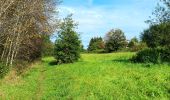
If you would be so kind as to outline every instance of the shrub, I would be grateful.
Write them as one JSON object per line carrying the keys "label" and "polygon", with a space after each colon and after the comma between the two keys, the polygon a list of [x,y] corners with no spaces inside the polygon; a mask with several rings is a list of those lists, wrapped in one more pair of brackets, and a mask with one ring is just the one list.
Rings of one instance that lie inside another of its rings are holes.
{"label": "shrub", "polygon": [[132,57],[131,61],[138,63],[159,63],[166,62],[170,62],[170,49],[164,48],[158,48],[150,49],[152,48],[148,48],[143,50],[142,50],[138,52],[135,56]]}
{"label": "shrub", "polygon": [[143,63],[158,63],[159,61],[159,56],[160,54],[158,49],[151,49],[147,48],[149,49],[145,49],[141,51],[140,51],[134,56],[133,56],[131,60],[134,62]]}
{"label": "shrub", "polygon": [[1,79],[8,73],[9,69],[9,67],[4,64],[5,63],[0,62],[0,79]]}

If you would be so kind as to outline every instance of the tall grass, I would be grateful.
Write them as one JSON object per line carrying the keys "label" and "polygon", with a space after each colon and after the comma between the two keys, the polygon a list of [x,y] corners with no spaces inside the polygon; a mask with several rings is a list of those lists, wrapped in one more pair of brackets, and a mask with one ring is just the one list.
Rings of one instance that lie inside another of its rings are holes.
{"label": "tall grass", "polygon": [[55,60],[52,57],[44,58],[42,63],[38,64],[27,73],[20,78],[21,82],[16,83],[18,84],[9,83],[5,80],[0,80],[0,96],[6,99],[42,99],[47,100],[45,99],[54,100],[66,99],[89,100],[95,100],[126,99],[149,99],[147,100],[154,99],[165,99],[170,100],[170,66],[167,64],[135,64],[128,61],[128,59],[134,55],[133,53],[113,53],[111,54],[82,54],[81,58],[78,62],[73,64],[53,65],[51,62]]}

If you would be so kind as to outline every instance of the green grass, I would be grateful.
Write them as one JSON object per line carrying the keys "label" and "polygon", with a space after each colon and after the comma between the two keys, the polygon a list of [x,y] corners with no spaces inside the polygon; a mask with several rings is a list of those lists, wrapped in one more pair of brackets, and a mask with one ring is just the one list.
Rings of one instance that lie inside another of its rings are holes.
{"label": "green grass", "polygon": [[14,100],[22,99],[23,100],[28,100],[32,99],[35,100],[40,99],[47,100],[45,99],[52,100],[66,100],[70,99],[77,100],[111,100],[116,99],[120,100],[125,99],[135,100],[146,99],[151,100],[149,99],[154,99],[161,100],[159,99],[170,100],[170,65],[166,64],[157,65],[149,64],[135,64],[128,61],[128,60],[134,53],[113,53],[111,54],[82,54],[80,61],[73,64],[53,65],[50,63],[54,60],[52,57],[44,58],[42,63],[35,64],[33,68],[25,74],[20,77],[16,81],[12,82],[5,80],[0,80],[0,95],[1,99]]}

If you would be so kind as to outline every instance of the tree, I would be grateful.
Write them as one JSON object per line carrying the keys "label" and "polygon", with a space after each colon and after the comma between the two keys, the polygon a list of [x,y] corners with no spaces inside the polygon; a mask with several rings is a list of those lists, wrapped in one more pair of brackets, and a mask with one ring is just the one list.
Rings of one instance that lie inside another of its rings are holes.
{"label": "tree", "polygon": [[42,51],[42,56],[53,56],[54,52],[54,43],[50,40],[50,36],[52,35],[44,35],[43,38]]}
{"label": "tree", "polygon": [[[37,51],[41,51],[42,45],[41,40],[42,42],[42,34],[49,34],[53,33],[54,28],[52,23],[50,22],[54,22],[56,21],[52,16],[54,13],[56,6],[55,6],[58,2],[58,0],[0,0],[0,45],[2,53],[1,51],[0,53],[1,57],[1,61],[5,62],[6,65],[12,65],[15,60],[24,60],[21,58],[30,58],[30,55],[34,56],[34,54],[40,54],[42,53],[37,53]],[[35,51],[35,53],[31,53]],[[26,54],[25,55],[25,56],[22,55]]]}
{"label": "tree", "polygon": [[165,23],[170,22],[170,0],[159,0],[162,2],[158,3],[157,8],[156,6],[154,13],[153,11],[154,18],[150,17],[150,19],[145,22],[149,23],[151,25]]}
{"label": "tree", "polygon": [[100,51],[104,49],[104,42],[102,38],[100,37],[95,37],[91,39],[88,47],[88,51],[91,52]]}
{"label": "tree", "polygon": [[135,37],[133,38],[132,38],[128,44],[128,47],[131,48],[135,47],[139,42],[137,38]]}
{"label": "tree", "polygon": [[68,15],[63,21],[60,26],[60,31],[58,32],[58,36],[56,41],[55,44],[54,56],[57,61],[58,64],[65,63],[72,63],[76,61],[80,58],[80,51],[81,43],[79,39],[79,36],[75,30],[75,29],[77,25],[73,20],[72,17],[72,15]]}
{"label": "tree", "polygon": [[159,46],[160,47],[170,47],[170,39],[169,41],[170,35],[170,27],[169,29],[170,25],[170,0],[160,0],[161,2],[162,3],[157,5],[159,6],[156,7],[154,12],[153,13],[153,14],[155,18],[151,19],[147,21],[150,25],[150,27],[148,29],[144,30],[144,31],[141,36],[142,41],[146,42],[149,47],[154,48]]}
{"label": "tree", "polygon": [[149,47],[154,48],[159,46],[160,47],[170,47],[170,38],[169,40],[170,36],[170,22],[165,22],[167,23],[163,23],[152,25],[151,25],[149,29],[145,30],[144,31],[141,35],[141,39],[144,43],[145,41],[148,46]]}
{"label": "tree", "polygon": [[81,42],[80,47],[80,51],[82,52],[86,52],[86,49],[85,49],[83,44]]}
{"label": "tree", "polygon": [[[147,46],[151,48],[143,50],[139,52],[138,52],[136,56],[134,56],[134,61],[141,62],[152,62],[154,63],[160,60],[169,62],[170,55],[169,57],[170,51],[170,17],[170,0],[160,0],[162,4],[158,4],[157,8],[156,6],[154,13],[153,11],[154,18],[147,21],[149,23],[150,27],[144,31],[141,35],[141,40],[144,42],[146,42]],[[155,60],[155,61],[152,60],[156,59]]]}
{"label": "tree", "polygon": [[115,51],[117,51],[123,48],[125,48],[127,43],[126,38],[122,30],[118,29],[114,30],[113,28],[111,31],[106,34],[105,39],[105,48],[106,52],[110,52],[108,53]]}
{"label": "tree", "polygon": [[133,38],[132,38],[128,44],[128,47],[130,51],[134,52],[139,51],[143,49],[147,48],[147,46],[145,42],[140,41],[135,37]]}

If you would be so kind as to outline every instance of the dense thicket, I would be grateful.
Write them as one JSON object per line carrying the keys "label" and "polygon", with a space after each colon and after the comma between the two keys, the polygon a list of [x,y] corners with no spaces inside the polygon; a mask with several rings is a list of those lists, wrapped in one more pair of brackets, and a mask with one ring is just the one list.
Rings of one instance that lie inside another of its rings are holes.
{"label": "dense thicket", "polygon": [[57,20],[52,16],[57,16],[56,7],[56,5],[60,2],[57,0],[0,0],[0,77],[3,77],[6,73],[10,67],[8,67],[14,65],[16,70],[20,70],[26,68],[27,64],[41,57],[42,51],[43,51],[44,35],[49,35],[55,31],[56,27]]}
{"label": "dense thicket", "polygon": [[103,39],[100,37],[95,37],[91,39],[87,50],[89,51],[87,52],[102,52],[104,49],[104,44],[105,46]]}
{"label": "dense thicket", "polygon": [[122,48],[126,48],[127,44],[126,38],[123,31],[119,29],[114,30],[113,28],[112,30],[107,33],[105,37],[105,51],[109,53],[115,51],[121,50]]}
{"label": "dense thicket", "polygon": [[54,56],[56,58],[57,64],[66,63],[72,63],[76,61],[80,58],[81,42],[80,42],[78,33],[75,30],[75,29],[77,26],[77,25],[72,18],[72,15],[70,15],[66,17],[63,21],[60,26],[60,30],[57,35],[57,39],[55,43]]}
{"label": "dense thicket", "polygon": [[1,61],[5,62],[6,65],[12,65],[15,60],[15,59],[20,60],[24,60],[31,61],[39,57],[40,57],[42,49],[42,40],[43,42],[42,34],[48,34],[52,33],[54,28],[53,25],[54,22],[52,14],[54,14],[55,9],[58,2],[58,0],[0,0],[0,49]]}

